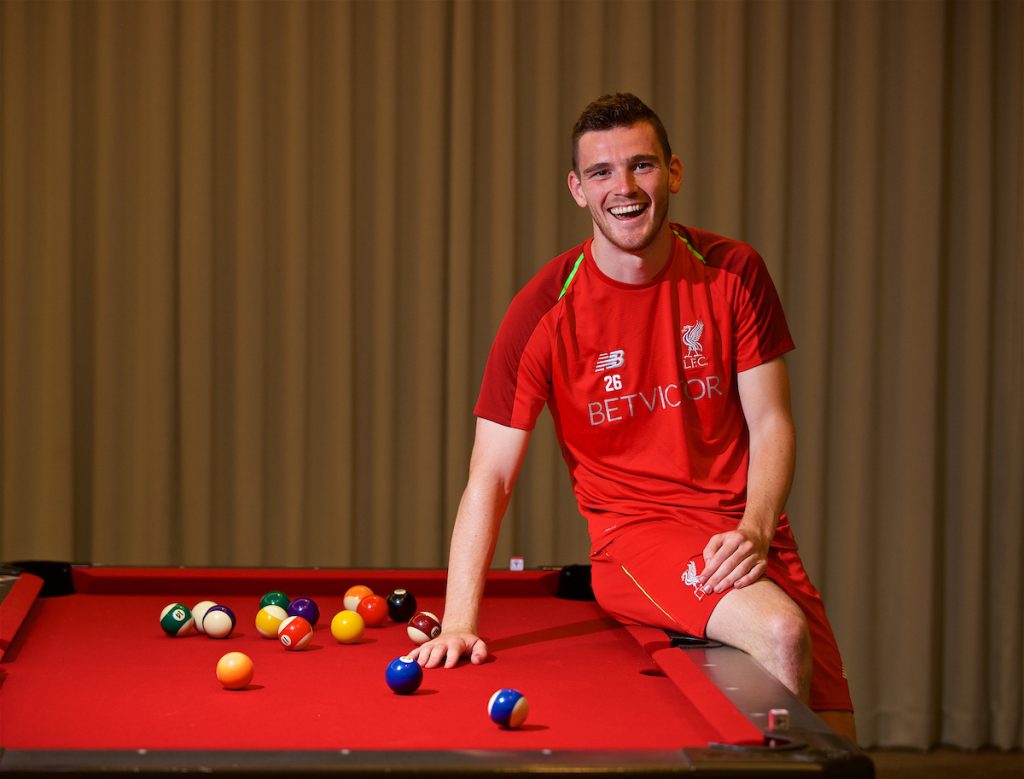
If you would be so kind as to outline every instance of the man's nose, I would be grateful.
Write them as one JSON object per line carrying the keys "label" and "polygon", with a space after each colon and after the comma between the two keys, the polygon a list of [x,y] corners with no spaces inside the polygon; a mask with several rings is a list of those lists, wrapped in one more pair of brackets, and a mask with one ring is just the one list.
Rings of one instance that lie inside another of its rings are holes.
{"label": "man's nose", "polygon": [[635,178],[631,170],[627,169],[616,174],[615,182],[615,192],[621,194],[632,194],[636,189]]}

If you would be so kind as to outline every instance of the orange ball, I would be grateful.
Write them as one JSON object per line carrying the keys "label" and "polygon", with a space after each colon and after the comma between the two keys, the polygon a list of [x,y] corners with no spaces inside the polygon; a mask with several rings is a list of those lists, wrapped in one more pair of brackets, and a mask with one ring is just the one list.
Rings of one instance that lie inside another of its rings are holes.
{"label": "orange ball", "polygon": [[349,588],[344,595],[344,606],[346,610],[352,611],[356,611],[359,603],[364,598],[373,594],[372,590],[368,587],[364,585],[356,585]]}
{"label": "orange ball", "polygon": [[242,652],[231,652],[222,656],[216,665],[216,676],[226,690],[240,690],[248,686],[254,676],[254,666],[252,660]]}
{"label": "orange ball", "polygon": [[386,599],[379,595],[372,594],[363,598],[359,603],[357,608],[357,612],[363,619],[367,627],[379,627],[384,623],[388,616],[388,609]]}

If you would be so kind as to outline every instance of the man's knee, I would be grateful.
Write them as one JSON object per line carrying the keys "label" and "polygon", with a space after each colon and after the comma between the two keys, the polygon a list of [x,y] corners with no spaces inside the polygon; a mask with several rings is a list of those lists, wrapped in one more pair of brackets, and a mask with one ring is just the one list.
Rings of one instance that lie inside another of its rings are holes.
{"label": "man's knee", "polygon": [[807,620],[799,606],[771,581],[762,580],[747,588],[735,591],[721,601],[708,624],[708,636],[740,648],[750,654],[792,690],[803,698],[808,689],[812,657],[810,632]]}
{"label": "man's knee", "polygon": [[800,661],[810,657],[811,649],[811,639],[808,623],[804,614],[796,604],[787,605],[766,615],[766,627],[771,645],[775,647],[780,655]]}
{"label": "man's knee", "polygon": [[[772,581],[763,579],[750,586],[728,593],[717,606],[708,623],[710,637],[745,648],[748,639],[762,646],[784,647],[799,650],[810,645],[809,629],[806,617],[798,605],[791,599]],[[711,636],[712,631],[720,635]]]}

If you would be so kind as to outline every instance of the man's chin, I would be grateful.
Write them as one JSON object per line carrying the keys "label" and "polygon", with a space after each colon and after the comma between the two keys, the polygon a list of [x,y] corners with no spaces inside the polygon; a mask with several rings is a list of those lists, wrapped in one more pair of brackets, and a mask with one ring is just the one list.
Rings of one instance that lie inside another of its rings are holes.
{"label": "man's chin", "polygon": [[649,225],[634,230],[624,231],[601,229],[605,239],[619,250],[632,253],[639,253],[650,247],[657,237],[658,231]]}

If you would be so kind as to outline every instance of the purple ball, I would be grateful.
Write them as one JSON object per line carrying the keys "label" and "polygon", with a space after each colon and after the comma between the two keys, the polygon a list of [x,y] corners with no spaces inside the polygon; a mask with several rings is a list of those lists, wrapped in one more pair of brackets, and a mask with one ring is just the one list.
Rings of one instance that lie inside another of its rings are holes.
{"label": "purple ball", "polygon": [[318,606],[312,599],[301,597],[293,600],[286,609],[288,616],[300,616],[307,620],[313,627],[317,624],[320,615]]}
{"label": "purple ball", "polygon": [[214,605],[209,608],[203,617],[203,631],[209,638],[221,639],[229,637],[234,629],[236,622],[235,615],[229,607],[220,605]]}

